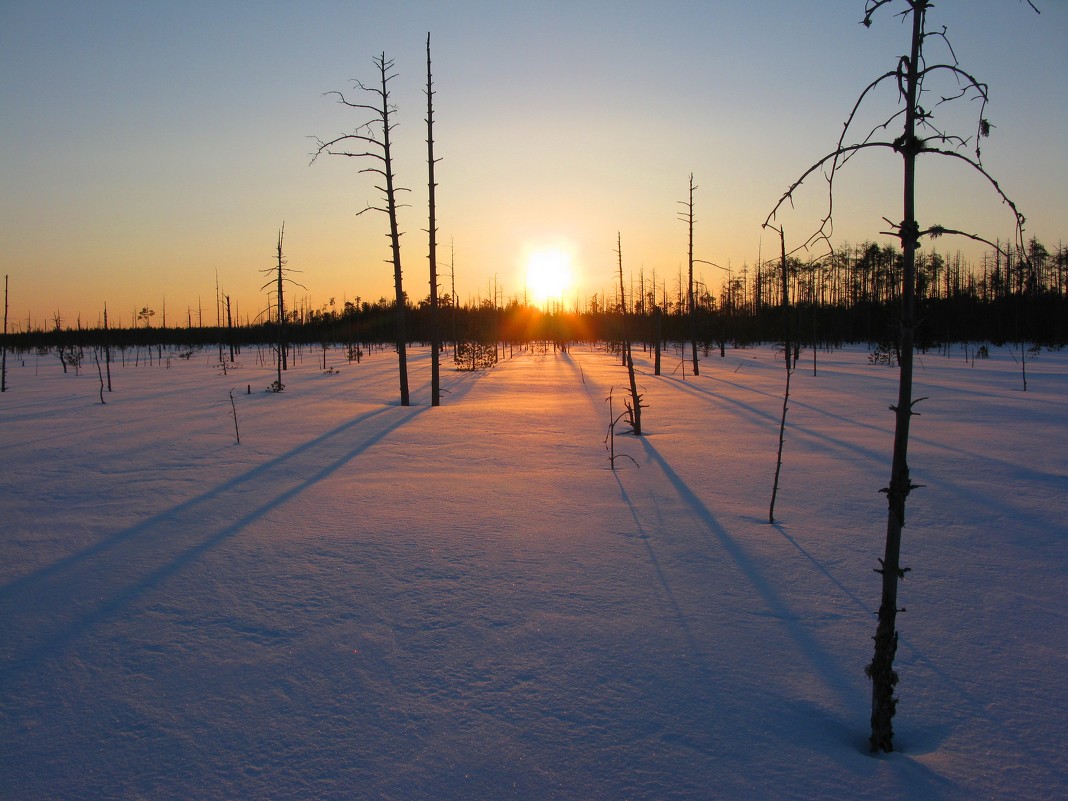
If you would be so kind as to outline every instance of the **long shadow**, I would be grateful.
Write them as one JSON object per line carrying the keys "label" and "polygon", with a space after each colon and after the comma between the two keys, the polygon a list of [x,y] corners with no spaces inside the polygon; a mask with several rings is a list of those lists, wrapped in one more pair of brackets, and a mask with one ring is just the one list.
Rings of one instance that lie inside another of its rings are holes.
{"label": "long shadow", "polygon": [[354,418],[293,449],[247,471],[197,496],[150,517],[144,521],[28,574],[12,580],[0,587],[0,601],[3,601],[26,586],[49,577],[58,572],[75,566],[80,562],[101,554],[169,519],[189,512],[227,492],[259,479],[267,472],[276,469],[304,453],[353,428],[388,411],[393,407],[382,407]]}
{"label": "long shadow", "polygon": [[[306,452],[348,429],[387,410],[379,410],[363,415],[305,444],[214,489],[121,532],[105,542],[82,551],[7,585],[0,599],[7,608],[2,614],[5,649],[9,654],[0,670],[4,680],[38,665],[99,624],[123,611],[131,602],[213,548],[324,479],[429,408],[417,406],[285,490],[272,496],[229,524],[198,539],[174,554],[174,542],[161,536],[169,529],[200,534],[198,513],[211,501],[216,501],[242,485],[255,480],[269,487],[264,475],[291,460],[296,454]],[[42,609],[66,611],[75,608],[86,594],[87,584],[94,584],[92,607],[67,622],[57,622],[53,631],[28,630],[17,619],[38,614]],[[116,588],[108,583],[120,569],[132,569],[141,575]],[[33,642],[18,655],[9,653],[17,636]],[[90,565],[90,560],[113,550],[117,551],[105,565]],[[133,553],[115,550],[124,542],[135,542]],[[153,547],[170,546],[167,554],[153,554]],[[157,561],[154,567],[136,564]]]}
{"label": "long shadow", "polygon": [[828,688],[836,693],[847,708],[857,708],[864,700],[849,694],[846,690],[854,681],[837,667],[835,658],[828,654],[803,626],[795,622],[797,617],[738,542],[721,525],[714,514],[686,483],[652,444],[642,437],[642,444],[649,458],[658,465],[680,497],[702,521],[724,550],[742,572],[774,616],[783,621],[787,631],[816,672],[824,676]]}
{"label": "long shadow", "polygon": [[[1008,727],[1003,720],[996,717],[988,711],[988,699],[978,698],[920,649],[907,637],[899,633],[899,647],[908,652],[917,665],[921,665],[938,677],[942,685],[951,689],[964,704],[972,716],[986,720],[993,727],[1000,731],[1018,747],[1053,774],[1067,777],[1068,773],[1054,764],[1045,756]],[[850,599],[857,608],[869,614],[872,620],[871,629],[874,633],[876,611],[847,588],[777,522],[773,527],[808,560],[836,586],[841,593]],[[935,727],[942,735],[905,729],[898,733],[898,747],[906,753],[913,751],[920,753],[935,750],[941,739],[949,733],[950,727]]]}
{"label": "long shadow", "polygon": [[867,604],[854,593],[843,585],[831,572],[790,535],[780,523],[773,523],[773,528],[819,571],[861,610],[873,616],[875,615],[875,610]]}
{"label": "long shadow", "polygon": [[[487,377],[490,373],[484,370],[478,371],[454,371],[446,377],[444,371],[440,380],[441,396],[441,404],[448,406],[455,405],[472,391],[478,385],[479,381]],[[428,398],[430,391],[429,380],[425,385]]]}
{"label": "long shadow", "polygon": [[[692,395],[710,403],[725,404],[736,407],[753,420],[778,423],[778,416],[772,412],[765,412],[750,404],[738,399],[727,397],[718,393],[708,384],[702,385],[696,382],[701,382],[704,377],[692,378],[686,381],[668,376],[660,376],[661,382],[679,391]],[[755,391],[750,387],[738,387],[743,390],[771,398],[776,398],[769,393]],[[781,396],[778,399],[781,406]]]}
{"label": "long shadow", "polygon": [[599,413],[604,406],[604,397],[598,398],[595,395],[598,385],[594,380],[593,376],[588,376],[579,361],[570,352],[566,352],[560,355],[561,360],[570,368],[572,372],[581,382],[583,391],[589,403],[591,408],[595,413]]}
{"label": "long shadow", "polygon": [[696,663],[701,665],[703,675],[707,676],[711,674],[710,669],[703,658],[701,650],[689,624],[688,620],[676,598],[669,582],[652,547],[649,536],[645,531],[634,504],[619,478],[618,474],[614,473],[623,500],[630,512],[637,532],[645,547],[650,561],[656,573],[657,578],[675,617],[682,631],[691,655]]}
{"label": "long shadow", "polygon": [[[720,408],[723,403],[736,407],[752,421],[768,425],[769,438],[777,428],[779,421],[778,413],[763,412],[747,404],[743,401],[719,395],[712,388],[695,385],[693,381],[683,382],[677,380],[668,382],[670,386],[678,391],[688,393]],[[813,446],[833,454],[839,451],[851,452],[869,460],[880,461],[886,454],[856,444],[845,439],[825,433],[814,432],[806,428],[791,426],[787,429],[790,434],[812,442]],[[841,418],[852,426],[867,427],[882,431],[877,427]],[[791,398],[791,406],[801,405]],[[781,395],[778,400],[781,406]]]}

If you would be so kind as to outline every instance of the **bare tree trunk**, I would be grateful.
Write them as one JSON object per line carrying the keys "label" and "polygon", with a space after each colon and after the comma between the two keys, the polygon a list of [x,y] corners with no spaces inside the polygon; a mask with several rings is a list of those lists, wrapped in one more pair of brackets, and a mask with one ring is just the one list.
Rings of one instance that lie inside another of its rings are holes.
{"label": "bare tree trunk", "polygon": [[5,303],[3,328],[4,340],[0,350],[2,353],[0,368],[0,392],[6,391],[7,387],[6,382],[6,362],[7,342],[6,342],[8,322],[8,312],[9,308],[8,301],[8,284],[9,276],[5,274]]}
{"label": "bare tree trunk", "polygon": [[233,396],[233,388],[229,392],[229,398],[231,403],[232,415],[235,426],[235,439],[237,444],[240,444],[240,437],[238,423],[238,419],[235,400]]}
{"label": "bare tree trunk", "polygon": [[661,345],[663,336],[662,333],[662,311],[659,305],[655,305],[655,339],[654,362],[654,374],[657,376],[661,375]]}
{"label": "bare tree trunk", "polygon": [[[376,105],[349,102],[341,92],[329,92],[337,95],[340,103],[348,107],[372,113],[375,119],[359,127],[353,133],[345,134],[327,142],[317,139],[318,147],[312,160],[325,153],[362,159],[369,158],[380,165],[361,170],[381,175],[385,183],[385,187],[378,187],[386,199],[386,208],[368,206],[357,214],[372,210],[385,212],[389,220],[389,233],[394,271],[395,295],[395,337],[399,368],[400,400],[402,406],[410,405],[408,383],[406,349],[406,300],[403,289],[399,231],[396,194],[399,189],[395,186],[391,148],[391,108],[388,82],[397,75],[391,72],[395,62],[386,59],[384,52],[372,60],[381,75],[379,88],[368,87],[357,81],[358,88],[376,95]],[[356,151],[332,150],[333,146],[341,143],[357,143]],[[381,124],[381,137],[374,129]],[[364,149],[370,144],[371,150]]]}
{"label": "bare tree trunk", "polygon": [[97,368],[98,366],[99,390],[99,396],[101,404],[106,404],[103,394],[104,390],[104,379],[99,357],[99,350],[94,347],[94,355]]}
{"label": "bare tree trunk", "polygon": [[235,360],[233,333],[233,328],[231,308],[231,300],[228,294],[225,298],[227,315],[229,354],[229,360],[232,364]]}
{"label": "bare tree trunk", "polygon": [[[983,115],[988,99],[987,87],[958,66],[943,29],[935,34],[949,49],[948,63],[932,64],[925,59],[926,13],[933,5],[931,0],[902,0],[907,8],[898,15],[904,19],[913,15],[909,54],[899,58],[896,69],[884,73],[867,86],[849,114],[836,148],[813,165],[782,196],[765,222],[765,227],[807,178],[823,169],[828,177],[827,211],[818,229],[806,240],[805,247],[818,240],[829,242],[833,217],[833,180],[842,165],[858,152],[871,148],[887,148],[903,158],[903,217],[900,223],[889,223],[902,245],[901,285],[892,264],[857,265],[862,268],[861,296],[901,301],[900,337],[895,344],[900,369],[896,413],[890,482],[882,491],[887,494],[888,509],[884,555],[879,561],[882,588],[873,658],[865,670],[872,682],[870,747],[874,751],[893,751],[892,719],[896,710],[895,687],[899,679],[893,668],[897,645],[898,582],[909,571],[900,564],[901,538],[908,495],[916,486],[911,481],[907,457],[910,422],[919,399],[913,399],[913,368],[916,332],[916,266],[919,241],[924,236],[960,235],[989,244],[1000,256],[1002,248],[978,235],[937,225],[921,231],[915,215],[916,163],[919,153],[947,156],[965,162],[985,178],[1016,217],[1017,239],[1022,249],[1022,227],[1024,220],[1017,207],[982,165],[979,141],[989,135],[991,126]],[[958,93],[934,102],[938,104],[960,98],[979,100],[978,124],[973,138],[949,133],[934,125],[922,99],[925,79],[935,74],[949,76],[956,84]],[[864,100],[880,86],[895,83],[902,106],[856,142],[846,141]],[[871,26],[873,14],[896,0],[866,0],[863,26]],[[904,132],[891,142],[876,133],[887,129],[903,113]],[[960,148],[973,141],[975,157],[964,155]]]}
{"label": "bare tree trunk", "polygon": [[440,373],[439,368],[440,336],[438,321],[438,286],[436,253],[437,241],[435,183],[435,168],[433,126],[433,95],[431,66],[430,33],[427,34],[427,110],[428,182],[429,223],[428,227],[429,245],[430,298],[431,370],[431,406],[440,406]]}
{"label": "bare tree trunk", "polygon": [[[284,285],[286,281],[304,287],[286,275],[294,271],[285,269],[286,262],[283,251],[284,227],[284,221],[279,231],[276,249],[276,266],[261,270],[261,272],[273,276],[260,290],[264,290],[274,284],[277,297],[278,340],[277,345],[277,381],[270,391],[279,392],[284,388],[281,378],[283,370],[287,370],[287,348],[285,334],[285,324],[286,314],[284,300]],[[220,340],[220,356],[222,347]],[[268,320],[270,307],[268,305]]]}
{"label": "bare tree trunk", "polygon": [[389,221],[395,288],[395,334],[398,359],[400,402],[402,406],[410,406],[406,351],[406,300],[402,283],[402,268],[400,246],[400,235],[397,214],[397,207],[390,139],[391,127],[389,119],[391,109],[388,100],[387,82],[389,78],[387,72],[392,62],[387,62],[383,53],[379,62],[381,81],[383,136],[382,141],[386,187],[387,210]]}
{"label": "bare tree trunk", "polygon": [[451,312],[452,334],[453,353],[455,358],[459,342],[459,332],[457,311],[458,307],[455,284],[455,253],[454,240],[450,240],[450,267],[451,289]]}
{"label": "bare tree trunk", "polygon": [[621,235],[617,233],[617,249],[619,270],[621,318],[623,347],[625,362],[628,371],[631,400],[628,408],[632,430],[636,436],[641,436],[641,397],[637,390],[635,374],[630,342],[628,337],[627,320],[628,314],[623,279],[621,245]]}
{"label": "bare tree trunk", "polygon": [[277,247],[277,294],[278,332],[278,362],[277,375],[278,387],[282,386],[281,374],[283,370],[287,370],[285,331],[285,308],[283,290],[283,267],[284,263],[283,252],[284,220],[279,232]]}
{"label": "bare tree trunk", "polygon": [[699,377],[699,365],[698,360],[697,337],[696,308],[694,298],[694,289],[693,266],[694,262],[693,243],[694,211],[693,195],[695,188],[692,172],[689,179],[689,190],[688,201],[684,202],[686,209],[680,218],[688,224],[688,276],[687,301],[690,320],[693,375]]}
{"label": "bare tree trunk", "polygon": [[111,358],[110,351],[108,319],[107,308],[105,303],[104,308],[104,319],[105,340],[104,345],[106,374],[107,380],[107,388],[109,393],[112,392],[112,386],[110,368]]}
{"label": "bare tree trunk", "polygon": [[788,407],[790,387],[790,381],[792,373],[791,360],[791,343],[789,317],[788,282],[788,270],[786,254],[784,229],[780,227],[779,232],[781,243],[781,269],[782,291],[781,307],[783,312],[784,330],[784,357],[786,372],[786,380],[780,424],[777,460],[773,484],[773,489],[769,509],[769,524],[774,524],[774,510],[781,470],[785,423]]}
{"label": "bare tree trunk", "polygon": [[[218,272],[216,268],[215,276],[216,290],[216,310],[217,314],[216,325],[216,330],[221,334],[221,319],[222,297],[218,277]],[[225,373],[224,348],[222,340],[220,335],[218,343],[218,356],[220,364],[224,365],[224,375]],[[164,304],[164,313],[163,324],[166,328],[165,315],[165,302]]]}
{"label": "bare tree trunk", "polygon": [[903,262],[899,362],[899,388],[895,416],[895,430],[890,482],[887,488],[888,512],[884,557],[878,570],[882,577],[882,589],[873,659],[865,670],[872,682],[871,751],[893,751],[892,719],[896,710],[897,699],[894,694],[898,676],[893,667],[898,641],[896,626],[898,580],[904,577],[906,570],[900,567],[901,535],[905,520],[906,499],[914,486],[910,478],[907,457],[910,424],[914,402],[912,398],[915,319],[915,259],[919,233],[915,210],[915,173],[916,157],[923,145],[916,135],[917,93],[921,67],[921,51],[928,0],[916,0],[913,4],[911,51],[908,63],[901,65],[905,72],[905,125],[899,148],[903,158],[903,218],[899,233],[903,251]]}

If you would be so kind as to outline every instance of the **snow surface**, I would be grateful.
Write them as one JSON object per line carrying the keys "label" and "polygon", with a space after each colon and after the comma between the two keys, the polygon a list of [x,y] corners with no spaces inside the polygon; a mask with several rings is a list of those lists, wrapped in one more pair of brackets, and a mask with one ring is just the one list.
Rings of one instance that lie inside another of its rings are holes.
{"label": "snow surface", "polygon": [[[611,387],[618,412],[627,377],[615,356],[578,344],[568,355],[518,349],[487,373],[443,372],[444,406],[429,408],[427,351],[412,352],[413,407],[398,406],[395,356],[385,351],[350,366],[334,351],[325,375],[310,350],[285,374],[285,392],[265,393],[274,373],[254,349],[226,376],[209,350],[159,366],[113,366],[114,391],[100,405],[95,364],[66,376],[52,356],[8,359],[10,391],[0,397],[0,799],[1050,799],[1068,796],[1068,592],[1068,353],[1045,353],[1029,364],[1027,392],[1008,348],[971,363],[962,351],[920,355],[911,454],[913,480],[902,560],[912,569],[901,589],[897,753],[867,754],[870,660],[883,540],[896,369],[869,365],[863,347],[818,353],[816,376],[808,352],[794,376],[775,526],[767,522],[785,370],[771,347],[714,352],[684,378],[677,350],[667,354],[662,378],[639,353],[646,437],[617,437],[618,470],[611,471],[604,445]],[[235,444],[228,391],[234,387],[242,442]]]}

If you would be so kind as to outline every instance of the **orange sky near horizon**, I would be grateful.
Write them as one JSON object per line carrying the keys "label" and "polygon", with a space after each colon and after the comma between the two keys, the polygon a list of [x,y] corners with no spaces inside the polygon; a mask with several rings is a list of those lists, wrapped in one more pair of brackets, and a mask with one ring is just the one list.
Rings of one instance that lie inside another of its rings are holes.
{"label": "orange sky near horizon", "polygon": [[[777,251],[777,238],[760,226],[787,186],[834,145],[848,111],[867,82],[895,66],[908,30],[889,12],[865,30],[861,0],[840,0],[815,7],[790,2],[507,4],[489,2],[255,3],[16,3],[0,7],[0,262],[10,281],[10,326],[98,323],[105,303],[113,320],[126,324],[145,305],[182,324],[201,307],[212,324],[216,281],[240,308],[242,322],[266,309],[265,278],[283,220],[287,261],[306,290],[295,290],[295,300],[313,306],[394,295],[385,216],[358,210],[381,203],[373,178],[351,159],[323,157],[309,165],[315,136],[331,139],[366,120],[322,93],[376,79],[372,58],[383,51],[394,60],[395,156],[399,184],[408,188],[400,215],[405,288],[413,301],[427,297],[425,38],[433,32],[440,291],[450,292],[452,268],[460,302],[490,297],[494,283],[505,300],[534,291],[527,276],[531,253],[565,250],[572,278],[564,304],[614,290],[617,232],[621,235],[625,272],[665,278],[670,289],[686,258],[686,226],[677,219],[691,171],[696,181],[696,257],[738,269]],[[946,25],[961,65],[990,85],[993,136],[983,144],[984,163],[1028,217],[1028,233],[1056,248],[1068,222],[1068,156],[1065,151],[1068,6],[1040,1],[1041,16],[1013,0],[942,0],[931,14],[931,27]],[[837,181],[835,241],[888,243],[882,217],[900,218],[900,162],[890,153],[858,156]],[[1012,218],[983,180],[952,165],[922,164],[919,213],[924,220],[1004,239],[1012,234]],[[818,175],[779,219],[794,245],[812,230],[825,205]],[[939,240],[936,249],[978,259],[982,249],[966,241]],[[717,295],[724,273],[706,266],[699,272]],[[893,113],[893,95],[877,97],[878,117]]]}

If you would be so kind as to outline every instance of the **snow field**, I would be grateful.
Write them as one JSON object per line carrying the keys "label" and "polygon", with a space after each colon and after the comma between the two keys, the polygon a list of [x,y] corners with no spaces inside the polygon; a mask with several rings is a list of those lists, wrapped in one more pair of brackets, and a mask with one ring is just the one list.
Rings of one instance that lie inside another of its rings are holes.
{"label": "snow field", "polygon": [[[677,352],[665,354],[663,377],[638,353],[646,437],[616,437],[617,471],[604,449],[610,388],[620,411],[627,377],[617,358],[584,344],[565,354],[523,349],[484,374],[443,371],[443,406],[429,408],[429,354],[410,353],[413,407],[398,407],[395,357],[378,352],[358,366],[331,354],[338,375],[322,374],[313,349],[284,374],[285,392],[263,392],[274,376],[247,352],[240,368],[222,376],[209,351],[163,366],[113,367],[114,390],[100,405],[95,367],[65,376],[54,358],[10,364],[10,392],[0,396],[0,443],[6,456],[0,505],[0,798],[737,799],[1046,799],[1065,795],[1068,761],[1059,747],[1068,719],[1066,593],[1068,359],[1058,352],[1028,363],[1028,391],[1008,349],[971,364],[962,353],[920,355],[910,463],[915,483],[905,533],[899,673],[898,753],[875,758],[866,754],[869,661],[883,540],[896,370],[868,364],[863,348],[818,353],[816,376],[808,352],[794,374],[775,526],[767,522],[785,370],[772,348],[740,349],[702,359],[700,376],[682,375]],[[242,444],[235,444],[228,391],[234,387]]]}

